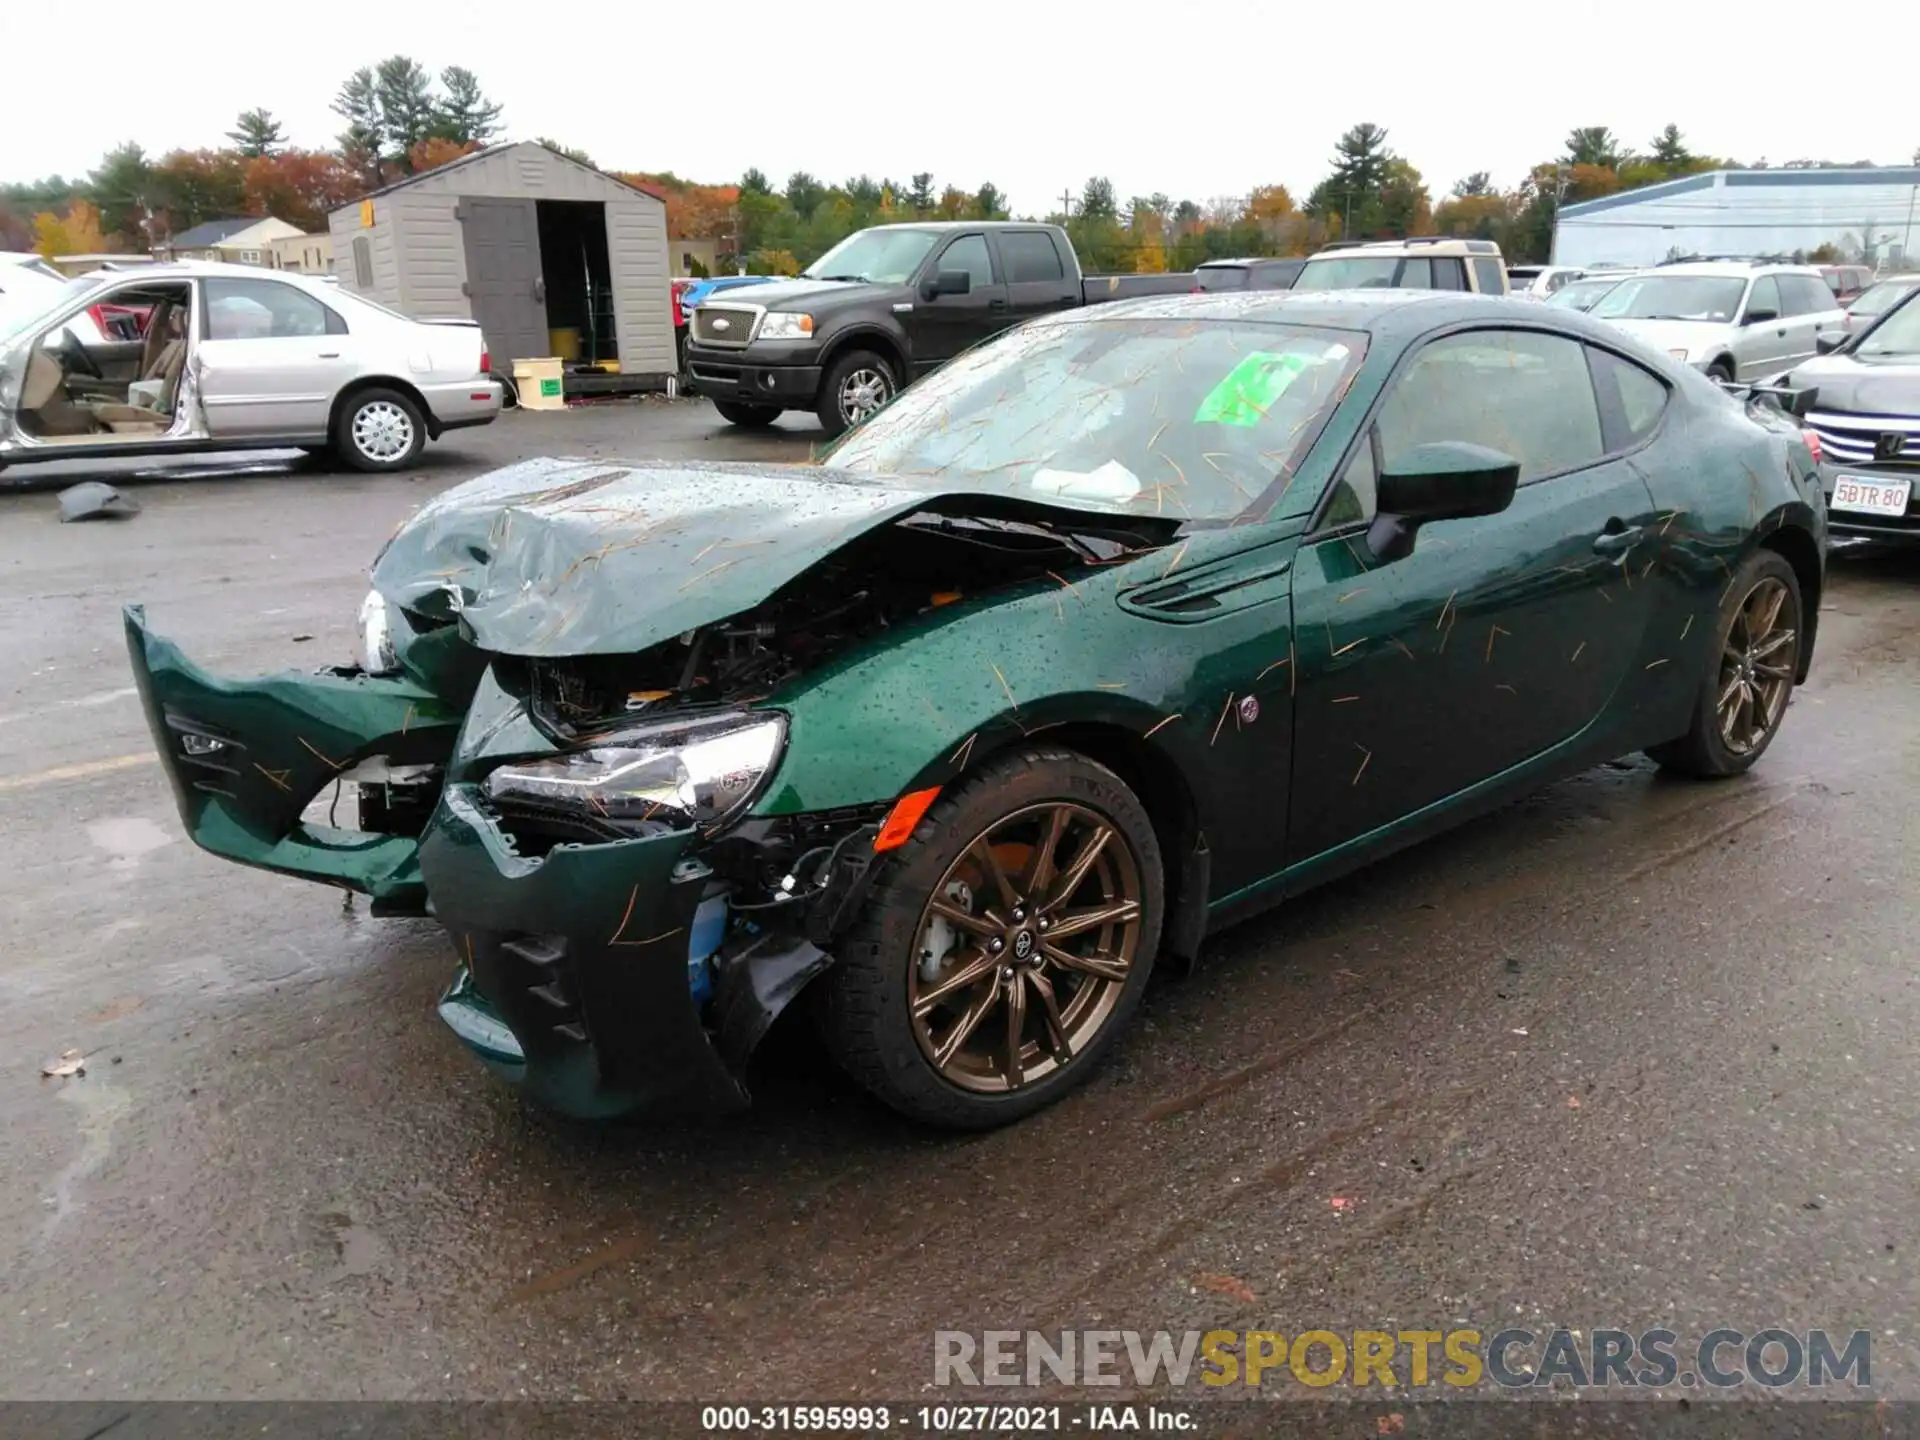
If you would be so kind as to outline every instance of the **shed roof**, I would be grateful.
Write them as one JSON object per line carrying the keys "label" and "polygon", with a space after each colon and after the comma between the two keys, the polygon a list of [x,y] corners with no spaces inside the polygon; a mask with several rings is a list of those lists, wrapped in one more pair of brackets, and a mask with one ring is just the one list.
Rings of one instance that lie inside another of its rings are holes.
{"label": "shed roof", "polygon": [[[522,141],[483,148],[425,172],[404,177],[367,193],[362,199],[372,199],[407,189],[431,177],[438,178],[485,159],[495,159],[517,150],[536,150],[553,162],[592,175],[609,186],[659,202],[663,198],[606,172],[580,162],[536,141]],[[352,206],[338,207],[346,210]]]}

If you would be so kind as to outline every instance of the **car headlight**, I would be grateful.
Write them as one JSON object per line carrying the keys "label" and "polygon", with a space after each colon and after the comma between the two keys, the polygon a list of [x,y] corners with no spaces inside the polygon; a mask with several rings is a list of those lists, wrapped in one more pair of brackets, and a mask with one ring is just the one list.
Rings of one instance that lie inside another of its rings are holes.
{"label": "car headlight", "polygon": [[652,819],[679,820],[710,828],[722,824],[749,804],[771,771],[785,742],[785,717],[763,712],[731,712],[694,721],[670,721],[632,727],[598,737],[591,745],[565,755],[502,766],[491,773],[484,784],[489,797],[497,803],[593,815],[622,828]]}
{"label": "car headlight", "polygon": [[757,338],[764,340],[795,340],[811,338],[814,328],[814,318],[809,314],[770,312],[765,315]]}
{"label": "car headlight", "polygon": [[370,590],[360,606],[358,621],[361,639],[360,660],[362,669],[369,675],[390,675],[400,671],[394,638],[390,603],[376,590]]}

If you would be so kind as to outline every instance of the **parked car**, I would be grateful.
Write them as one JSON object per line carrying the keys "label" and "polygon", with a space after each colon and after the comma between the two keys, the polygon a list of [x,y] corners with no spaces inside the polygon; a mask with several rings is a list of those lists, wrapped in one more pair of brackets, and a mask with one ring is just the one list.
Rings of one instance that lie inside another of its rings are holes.
{"label": "parked car", "polygon": [[1818,270],[1837,301],[1844,307],[1848,305],[1873,284],[1873,273],[1870,267],[1863,265],[1820,265]]}
{"label": "parked car", "polygon": [[831,437],[877,411],[905,386],[975,344],[1036,315],[1148,294],[1186,292],[1194,283],[1192,275],[1083,276],[1070,239],[1061,227],[1018,222],[929,222],[868,228],[849,236],[792,280],[759,287],[751,295],[704,300],[693,313],[686,362],[691,389],[711,399],[725,421],[751,429],[770,426],[787,410],[812,410]]}
{"label": "parked car", "polygon": [[1305,258],[1248,258],[1205,261],[1193,271],[1194,290],[1207,292],[1246,290],[1283,290],[1291,288],[1306,263]]}
{"label": "parked car", "polygon": [[1573,281],[1561,287],[1545,299],[1544,303],[1552,307],[1587,312],[1604,296],[1620,283],[1625,275],[1603,275]]}
{"label": "parked car", "polygon": [[[333,451],[361,471],[397,470],[412,464],[429,437],[490,422],[501,409],[501,386],[493,379],[480,329],[471,321],[417,322],[333,285],[285,272],[263,273],[258,267],[195,263],[159,265],[92,275],[62,286],[42,304],[0,314],[0,467],[53,459],[284,446]],[[139,335],[103,336],[88,317],[114,307],[148,314]]]}
{"label": "parked car", "polygon": [[1507,272],[1498,245],[1491,241],[1463,240],[1437,236],[1373,242],[1334,242],[1311,257],[1292,287],[1300,291],[1364,288],[1407,288],[1451,290],[1493,295],[1507,294]]}
{"label": "parked car", "polygon": [[1556,294],[1566,285],[1581,278],[1585,273],[1580,267],[1552,265],[1507,266],[1510,292],[1518,298],[1537,300],[1545,300]]}
{"label": "parked car", "polygon": [[1920,286],[1920,272],[1889,277],[1874,284],[1849,303],[1846,310],[1845,331],[1852,333],[1860,330],[1899,303]]}
{"label": "parked car", "polygon": [[1915,481],[1920,479],[1920,298],[1920,290],[1910,286],[1894,305],[1859,332],[1840,341],[1825,354],[1796,367],[1782,382],[1787,388],[1815,390],[1814,408],[1805,417],[1820,446],[1830,528],[1834,534],[1920,541],[1920,503],[1916,503]]}
{"label": "parked car", "polygon": [[[68,279],[37,255],[22,255],[9,252],[0,255],[0,327],[5,326],[7,316],[36,314],[69,292],[69,287],[90,283]],[[140,338],[145,314],[121,307],[95,305],[75,317],[72,324],[78,336],[92,345]]]}
{"label": "parked car", "polygon": [[[1682,776],[1738,775],[1768,748],[1811,661],[1823,579],[1824,527],[1815,464],[1798,428],[1585,315],[1439,292],[1249,293],[1157,297],[1047,316],[975,349],[851,431],[820,467],[531,460],[445,491],[422,506],[374,562],[362,667],[237,682],[205,672],[128,608],[133,672],[187,832],[215,855],[371,894],[378,912],[433,913],[459,966],[439,1013],[484,1062],[546,1104],[584,1116],[744,1104],[743,1066],[784,1005],[810,988],[837,1060],[887,1104],[933,1125],[985,1128],[1031,1114],[1082,1081],[1120,1037],[1160,955],[1193,959],[1213,931],[1559,777],[1640,748]],[[345,778],[359,789],[360,830],[314,829],[300,818],[314,797]]]}
{"label": "parked car", "polygon": [[1820,339],[1845,334],[1845,317],[1815,267],[1727,261],[1670,264],[1629,276],[1594,304],[1589,314],[1608,321],[1716,379],[1728,384],[1772,375],[1817,354]]}
{"label": "parked car", "polygon": [[685,278],[672,281],[671,293],[676,332],[676,352],[679,370],[685,373],[688,339],[692,310],[701,302],[712,295],[726,290],[772,282],[782,277],[775,276],[737,275],[731,276]]}

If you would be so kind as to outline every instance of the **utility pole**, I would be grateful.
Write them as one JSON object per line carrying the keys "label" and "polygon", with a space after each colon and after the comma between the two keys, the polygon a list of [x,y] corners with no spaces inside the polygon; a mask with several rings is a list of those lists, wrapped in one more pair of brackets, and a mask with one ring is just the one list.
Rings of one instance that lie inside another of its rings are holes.
{"label": "utility pole", "polygon": [[1070,189],[1063,190],[1062,198],[1063,206],[1062,213],[1064,217],[1069,219],[1072,217],[1073,193]]}

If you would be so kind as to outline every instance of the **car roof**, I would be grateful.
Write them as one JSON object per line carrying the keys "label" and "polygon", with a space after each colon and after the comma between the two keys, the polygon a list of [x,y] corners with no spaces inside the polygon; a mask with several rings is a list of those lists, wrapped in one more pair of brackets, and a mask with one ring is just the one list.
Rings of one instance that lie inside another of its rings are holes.
{"label": "car roof", "polygon": [[1255,256],[1247,257],[1213,259],[1201,262],[1195,269],[1214,268],[1249,267],[1260,265],[1274,265],[1303,264],[1308,257],[1300,256],[1266,257]]}
{"label": "car roof", "polygon": [[1563,330],[1572,335],[1618,345],[1622,332],[1575,311],[1545,307],[1536,302],[1455,291],[1370,288],[1361,290],[1293,291],[1224,291],[1147,296],[1059,312],[1031,324],[1090,324],[1105,320],[1148,319],[1240,321],[1359,331],[1401,342],[1451,324],[1479,321]]}
{"label": "car roof", "polygon": [[1797,274],[1820,278],[1821,272],[1816,266],[1803,265],[1732,261],[1690,261],[1659,266],[1647,273],[1656,273],[1661,275],[1708,276],[1745,279],[1766,274]]}

